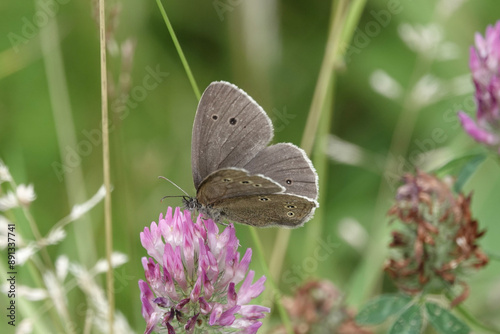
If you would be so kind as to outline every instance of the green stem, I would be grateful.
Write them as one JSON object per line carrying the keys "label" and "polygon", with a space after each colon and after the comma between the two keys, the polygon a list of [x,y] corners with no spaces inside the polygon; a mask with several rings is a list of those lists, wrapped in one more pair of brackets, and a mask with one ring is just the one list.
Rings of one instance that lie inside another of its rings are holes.
{"label": "green stem", "polygon": [[[313,160],[318,176],[319,195],[318,197],[321,201],[327,194],[328,174],[329,160],[326,153],[328,145],[328,140],[334,112],[334,104],[336,84],[336,75],[332,75],[330,80],[328,92],[324,106],[324,110],[320,118],[321,122],[318,128],[317,138],[317,142],[314,147],[313,154]],[[326,224],[325,218],[327,209],[327,205],[320,205],[320,207],[316,209],[314,219],[315,223],[307,226],[305,242],[304,247],[306,254],[313,254],[313,249],[324,236],[322,236],[323,228]]]}
{"label": "green stem", "polygon": [[[343,38],[346,36],[352,36],[365,4],[367,0],[357,0],[352,3],[347,0],[332,1],[332,10],[328,38],[324,56],[314,94],[309,112],[307,121],[302,139],[301,146],[307,154],[311,153],[313,148],[323,109],[324,110],[329,98],[333,98],[333,94],[327,95],[332,84],[334,74],[335,66],[346,50],[343,46],[348,44]],[[281,240],[280,245],[276,244],[274,248],[270,266],[272,270],[273,277],[278,277],[281,270],[284,256],[284,252],[279,250],[287,249],[290,235],[290,230],[280,230],[278,233],[278,240]],[[308,236],[308,240],[314,240],[319,229],[311,229]],[[330,117],[333,118],[333,109],[329,109]]]}
{"label": "green stem", "polygon": [[181,47],[175,33],[173,28],[169,20],[163,5],[160,0],[156,0],[158,6],[166,25],[178,53],[187,75],[191,84],[193,90],[197,99],[200,101],[201,95],[195,80],[188,63],[185,57]]}
{"label": "green stem", "polygon": [[106,51],[106,34],[105,11],[105,0],[99,0],[99,21],[100,43],[101,100],[102,134],[103,156],[103,176],[106,192],[104,202],[104,215],[105,231],[107,268],[107,277],[108,321],[108,327],[109,333],[114,333],[114,284],[113,268],[111,260],[113,248],[111,206],[111,192],[110,169],[109,140],[108,97],[107,74]]}
{"label": "green stem", "polygon": [[492,251],[486,251],[487,255],[488,256],[490,261],[496,261],[500,262],[500,254]]}
{"label": "green stem", "polygon": [[[55,126],[61,160],[62,175],[57,174],[60,181],[64,183],[69,204],[73,205],[84,202],[87,198],[86,187],[81,162],[76,167],[67,152],[68,148],[76,149],[78,142],[74,124],[73,115],[65,74],[63,57],[60,42],[61,38],[59,32],[57,20],[53,19],[40,30],[40,40],[46,74],[47,85]],[[80,223],[73,226],[72,238],[81,263],[87,266],[93,265],[97,259],[96,251],[95,238],[92,232],[92,221],[89,214],[81,217]],[[40,1],[36,1],[38,11],[44,11]],[[65,172],[68,166],[72,166],[69,172]]]}
{"label": "green stem", "polygon": [[[312,100],[300,146],[301,146],[309,156],[312,152],[314,141],[316,137],[316,132],[320,120],[325,98],[328,90],[328,83],[333,72],[335,57],[336,44],[342,24],[341,24],[346,1],[342,0],[337,1],[333,0],[330,25],[326,48]],[[277,241],[274,246],[270,263],[272,277],[277,278],[280,274],[288,246],[291,234],[291,230],[287,229],[280,229],[277,234]],[[315,233],[314,231],[309,233]]]}
{"label": "green stem", "polygon": [[481,330],[480,332],[485,332],[491,333],[500,334],[500,330],[495,329],[488,327],[485,325],[481,323],[467,310],[461,305],[457,305],[455,308],[469,323],[470,324],[474,327]]}
{"label": "green stem", "polygon": [[281,301],[281,293],[275,282],[267,265],[263,250],[262,244],[255,228],[249,228],[253,240],[257,251],[257,255],[261,264],[267,279],[266,280],[271,287],[274,296],[273,301],[276,305],[281,318],[282,322],[285,327],[287,334],[293,334],[294,332],[289,316]]}
{"label": "green stem", "polygon": [[406,93],[402,98],[401,105],[401,111],[394,129],[389,150],[390,155],[386,160],[375,203],[375,207],[372,216],[371,226],[367,226],[371,237],[365,249],[365,255],[361,263],[356,270],[350,281],[350,293],[348,297],[348,304],[354,307],[359,307],[374,291],[381,280],[383,273],[382,267],[387,251],[386,245],[388,241],[389,232],[390,228],[386,218],[386,213],[389,208],[387,204],[393,193],[392,184],[390,184],[389,178],[396,174],[397,166],[397,160],[391,157],[404,157],[410,145],[411,137],[418,117],[418,110],[415,104],[413,103],[411,94],[418,81],[422,74],[427,72],[431,64],[427,59],[419,56],[416,61],[413,72],[411,75]]}
{"label": "green stem", "polygon": [[338,54],[340,47],[340,37],[344,28],[344,24],[346,16],[345,12],[348,4],[347,0],[334,1],[332,5],[331,19],[328,38],[324,56],[312,100],[305,128],[301,143],[301,146],[309,156],[311,154],[323,108],[325,104],[331,78],[334,74],[335,65],[338,60]]}

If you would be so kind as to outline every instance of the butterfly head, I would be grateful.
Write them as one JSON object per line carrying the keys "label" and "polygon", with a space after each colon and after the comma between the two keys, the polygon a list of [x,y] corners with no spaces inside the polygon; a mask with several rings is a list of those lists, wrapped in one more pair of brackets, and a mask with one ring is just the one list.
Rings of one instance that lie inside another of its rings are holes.
{"label": "butterfly head", "polygon": [[192,212],[192,211],[199,210],[201,206],[201,205],[195,197],[183,196],[182,200],[183,206],[186,209]]}

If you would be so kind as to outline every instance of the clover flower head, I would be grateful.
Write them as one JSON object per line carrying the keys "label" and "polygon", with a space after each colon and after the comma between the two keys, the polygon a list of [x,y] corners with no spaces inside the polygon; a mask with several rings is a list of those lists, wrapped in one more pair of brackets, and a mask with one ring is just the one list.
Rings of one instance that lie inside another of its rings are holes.
{"label": "clover flower head", "polygon": [[[324,280],[309,280],[298,287],[293,296],[283,296],[282,302],[290,317],[294,334],[323,333],[350,334],[372,334],[372,331],[361,327],[354,321],[354,313],[345,306],[344,299],[344,294],[334,285],[330,281]],[[270,334],[285,334],[288,332],[283,324],[271,330]]]}
{"label": "clover flower head", "polygon": [[476,141],[497,149],[500,155],[500,45],[500,21],[498,21],[495,26],[488,26],[484,37],[480,34],[476,32],[475,39],[475,48],[473,45],[470,50],[470,61],[469,65],[471,70],[475,89],[475,98],[477,106],[476,122],[468,115],[461,110],[458,115],[464,129]]}
{"label": "clover flower head", "polygon": [[248,270],[251,259],[252,251],[249,247],[241,259],[238,251],[239,243],[232,225],[225,228],[223,232],[219,233],[218,226],[212,221],[200,217],[193,223],[190,212],[169,208],[165,216],[160,215],[158,223],[152,222],[150,228],[146,227],[140,236],[142,244],[150,257],[142,259],[146,280],[139,281],[142,305],[142,314],[147,323],[145,333],[156,331],[166,332],[170,334],[177,333],[256,333],[262,323],[258,320],[264,317],[266,313],[271,312],[269,308],[257,305],[249,305],[250,301],[260,295],[264,289],[265,275],[252,284],[255,273]]}
{"label": "clover flower head", "polygon": [[459,296],[451,303],[455,305],[467,298],[468,290],[465,280],[467,273],[485,266],[488,262],[488,258],[481,250],[476,240],[486,233],[479,230],[478,221],[472,218],[470,207],[471,196],[466,196],[462,193],[455,195],[447,183],[435,177],[418,170],[416,175],[408,174],[404,176],[404,184],[398,188],[395,202],[388,214],[402,223],[402,228],[392,232],[392,241],[390,245],[392,253],[384,268],[402,291],[411,294],[421,292],[424,288],[428,291],[441,291],[450,286],[456,286],[460,291]]}

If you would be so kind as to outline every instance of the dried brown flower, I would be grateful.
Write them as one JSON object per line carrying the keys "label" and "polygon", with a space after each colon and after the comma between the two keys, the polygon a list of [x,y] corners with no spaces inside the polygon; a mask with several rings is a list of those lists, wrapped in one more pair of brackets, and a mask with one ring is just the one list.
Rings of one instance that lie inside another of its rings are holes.
{"label": "dried brown flower", "polygon": [[[291,318],[295,334],[306,334],[310,333],[321,334],[372,334],[372,332],[357,325],[354,320],[354,314],[348,310],[343,304],[343,297],[339,290],[330,282],[326,280],[312,280],[304,284],[297,289],[293,297],[283,297],[283,304]],[[271,331],[272,334],[282,334],[286,333],[284,326],[279,326]]]}
{"label": "dried brown flower", "polygon": [[390,246],[394,251],[385,264],[385,270],[396,283],[400,289],[409,294],[419,293],[425,289],[428,292],[440,291],[453,286],[461,287],[461,294],[451,303],[455,305],[464,300],[468,294],[468,287],[464,280],[466,273],[472,269],[478,269],[488,264],[488,258],[481,250],[477,244],[477,239],[484,235],[484,231],[479,231],[478,222],[472,218],[470,209],[471,195],[466,196],[462,193],[454,194],[448,183],[421,171],[417,171],[416,175],[410,174],[405,175],[403,179],[404,184],[397,190],[396,201],[387,214],[402,223],[403,228],[392,232],[392,241]]}

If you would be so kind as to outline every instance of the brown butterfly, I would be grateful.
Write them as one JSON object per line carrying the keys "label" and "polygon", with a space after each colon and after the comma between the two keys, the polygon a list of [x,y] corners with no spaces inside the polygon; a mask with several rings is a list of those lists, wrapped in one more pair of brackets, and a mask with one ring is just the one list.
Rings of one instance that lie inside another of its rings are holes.
{"label": "brown butterfly", "polygon": [[213,82],[206,89],[199,103],[194,122],[192,138],[192,166],[193,180],[197,191],[196,198],[185,197],[183,203],[189,210],[196,210],[217,222],[228,221],[259,227],[278,226],[290,228],[299,227],[312,218],[315,210],[318,206],[318,177],[310,160],[302,149],[290,143],[283,143],[267,146],[273,137],[273,127],[270,119],[259,105],[243,91],[228,82]]}

